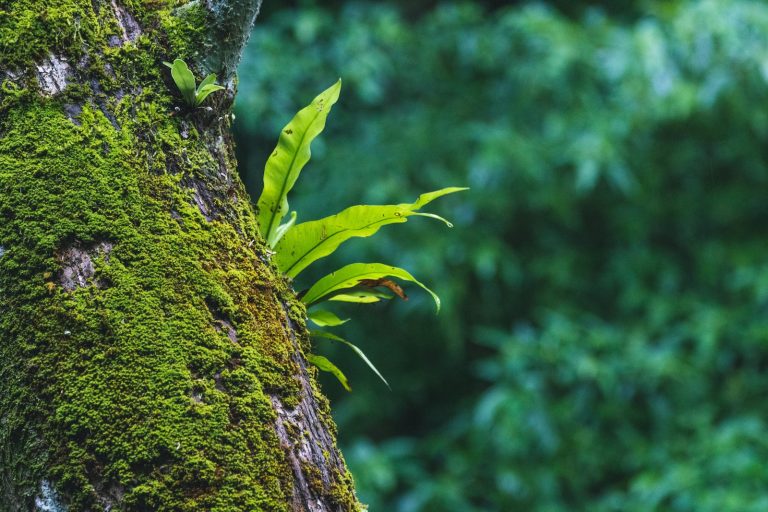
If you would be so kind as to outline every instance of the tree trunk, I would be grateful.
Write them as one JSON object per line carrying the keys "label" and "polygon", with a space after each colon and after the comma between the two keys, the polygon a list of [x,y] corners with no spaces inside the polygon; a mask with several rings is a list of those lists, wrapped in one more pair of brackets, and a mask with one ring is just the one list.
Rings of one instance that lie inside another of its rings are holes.
{"label": "tree trunk", "polygon": [[[258,233],[253,208],[238,177],[230,131],[235,66],[259,8],[258,0],[0,0],[0,511],[359,511],[351,478],[335,445],[335,430],[328,407],[302,354],[308,347],[304,309],[285,280],[270,263],[270,254]],[[210,95],[203,108],[185,108],[163,61],[185,58],[199,78],[214,70],[228,89]]]}

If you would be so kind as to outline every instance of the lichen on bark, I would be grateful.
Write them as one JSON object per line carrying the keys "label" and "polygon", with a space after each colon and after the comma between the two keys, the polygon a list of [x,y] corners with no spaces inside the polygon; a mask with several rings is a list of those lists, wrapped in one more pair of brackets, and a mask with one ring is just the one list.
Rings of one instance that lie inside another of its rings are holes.
{"label": "lichen on bark", "polygon": [[[334,444],[335,431],[327,406],[302,358],[308,340],[301,307],[287,282],[275,270],[258,232],[252,206],[236,173],[230,133],[232,89],[211,96],[206,109],[183,110],[161,61],[185,55],[198,70],[211,66],[195,42],[216,36],[214,2],[187,3],[169,0],[53,0],[41,8],[37,0],[0,1],[0,393],[0,510],[21,511],[59,507],[74,511],[161,511],[358,510],[351,479]],[[307,455],[304,437],[316,438],[322,448]]]}

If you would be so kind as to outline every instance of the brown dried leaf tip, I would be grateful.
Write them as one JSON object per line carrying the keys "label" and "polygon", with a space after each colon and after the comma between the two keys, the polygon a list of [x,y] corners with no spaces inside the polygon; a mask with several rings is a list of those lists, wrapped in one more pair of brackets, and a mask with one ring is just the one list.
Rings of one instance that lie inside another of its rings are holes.
{"label": "brown dried leaf tip", "polygon": [[366,279],[359,281],[358,285],[359,284],[367,287],[374,288],[381,286],[386,287],[403,300],[407,302],[408,298],[401,286],[395,282],[390,279],[384,278],[380,278],[378,279]]}

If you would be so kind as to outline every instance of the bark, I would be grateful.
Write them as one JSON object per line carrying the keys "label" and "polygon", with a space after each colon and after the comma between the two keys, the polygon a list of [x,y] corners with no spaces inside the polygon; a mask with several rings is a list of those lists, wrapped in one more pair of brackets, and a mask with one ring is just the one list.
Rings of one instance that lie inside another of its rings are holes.
{"label": "bark", "polygon": [[[305,312],[286,279],[277,272],[258,233],[252,205],[237,175],[230,127],[234,69],[260,5],[258,0],[202,0],[187,3],[171,0],[0,0],[0,511],[359,511],[350,475],[335,445],[335,427],[303,352],[308,348]],[[199,75],[215,70],[228,88],[209,97],[204,108],[185,108],[162,61],[184,58]]]}

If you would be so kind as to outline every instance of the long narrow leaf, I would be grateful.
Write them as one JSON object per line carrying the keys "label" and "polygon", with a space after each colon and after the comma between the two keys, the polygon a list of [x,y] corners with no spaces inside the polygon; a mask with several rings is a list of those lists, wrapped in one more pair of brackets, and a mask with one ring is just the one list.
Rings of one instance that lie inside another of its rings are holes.
{"label": "long narrow leaf", "polygon": [[287,195],[295,183],[304,165],[309,161],[311,154],[310,146],[312,141],[323,131],[329,112],[338,99],[341,86],[341,79],[338,82],[316,97],[310,105],[299,111],[290,123],[284,127],[280,135],[277,146],[268,160],[264,171],[264,189],[258,201],[259,215],[258,220],[262,236],[267,240],[271,239],[288,209]]}
{"label": "long narrow leaf", "polygon": [[[463,187],[450,187],[421,195],[414,203],[394,205],[360,205],[347,208],[338,214],[318,220],[302,223],[295,226],[285,235],[275,247],[275,262],[282,271],[293,278],[311,263],[332,253],[344,242],[354,237],[367,237],[372,235],[385,225],[405,222],[410,215],[425,215],[416,211],[438,197],[465,190]],[[429,213],[429,216],[440,219],[450,226],[446,220]]]}
{"label": "long narrow leaf", "polygon": [[349,319],[342,319],[330,311],[322,310],[316,310],[308,313],[309,320],[321,327],[332,327],[341,325],[349,321]]}
{"label": "long narrow leaf", "polygon": [[352,288],[354,289],[342,290],[327,297],[327,300],[332,301],[355,303],[373,303],[378,302],[381,300],[389,300],[394,296],[389,294],[375,290],[368,290],[357,288]]}
{"label": "long narrow leaf", "polygon": [[401,268],[377,263],[355,263],[346,266],[320,279],[300,298],[306,305],[311,305],[324,299],[336,291],[355,287],[361,280],[378,279],[385,277],[394,277],[415,283],[429,293],[435,302],[437,311],[440,311],[440,299],[435,293],[417,280],[409,273]]}
{"label": "long narrow leaf", "polygon": [[340,337],[329,332],[312,330],[314,331],[310,331],[311,336],[318,338],[324,338],[342,343],[350,347],[369,367],[385,384],[389,388],[391,388],[388,382],[367,357],[359,347]]}
{"label": "long narrow leaf", "polygon": [[346,377],[341,370],[325,357],[313,354],[307,354],[307,360],[321,370],[331,373],[335,376],[347,391],[351,391],[351,388]]}

